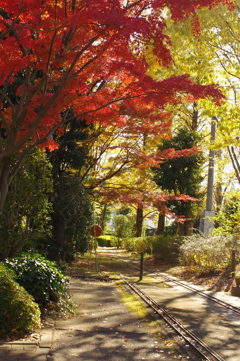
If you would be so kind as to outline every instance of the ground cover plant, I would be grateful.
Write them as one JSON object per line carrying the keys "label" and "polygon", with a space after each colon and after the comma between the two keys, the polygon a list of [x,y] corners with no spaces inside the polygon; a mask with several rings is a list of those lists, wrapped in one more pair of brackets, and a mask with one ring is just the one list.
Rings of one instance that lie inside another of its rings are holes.
{"label": "ground cover plant", "polygon": [[14,273],[9,270],[6,266],[0,263],[0,336],[1,338],[7,335],[16,335],[20,336],[32,331],[40,327],[40,310],[38,306],[34,301],[33,297],[21,286],[17,283],[15,279],[16,277]]}
{"label": "ground cover plant", "polygon": [[6,266],[10,267],[16,274],[18,283],[26,289],[34,298],[34,299],[39,305],[42,311],[47,307],[54,305],[59,311],[64,310],[65,307],[69,312],[71,303],[67,289],[68,281],[67,277],[65,276],[56,263],[48,260],[42,256],[37,254],[23,254],[18,257],[6,260],[5,262]]}
{"label": "ground cover plant", "polygon": [[232,249],[237,249],[240,243],[238,239],[234,236],[229,235],[229,236],[224,235],[209,236],[209,237],[199,234],[195,234],[185,238],[184,242],[180,248],[180,256],[181,264],[192,270],[200,272],[207,272],[230,267],[231,263],[231,259]]}

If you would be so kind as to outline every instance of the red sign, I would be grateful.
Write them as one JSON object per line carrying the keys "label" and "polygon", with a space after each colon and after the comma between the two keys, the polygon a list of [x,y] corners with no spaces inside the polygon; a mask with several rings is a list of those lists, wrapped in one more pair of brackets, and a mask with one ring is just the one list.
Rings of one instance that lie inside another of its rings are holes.
{"label": "red sign", "polygon": [[102,228],[98,225],[93,225],[90,229],[90,234],[94,237],[99,237],[102,233]]}

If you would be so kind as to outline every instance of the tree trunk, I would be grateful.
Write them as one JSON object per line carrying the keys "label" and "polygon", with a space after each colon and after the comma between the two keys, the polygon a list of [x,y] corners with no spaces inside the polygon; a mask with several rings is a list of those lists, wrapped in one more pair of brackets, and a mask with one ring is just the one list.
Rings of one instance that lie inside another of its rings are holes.
{"label": "tree trunk", "polygon": [[64,261],[65,259],[65,248],[66,244],[65,239],[65,230],[66,226],[64,218],[62,216],[57,209],[53,205],[54,211],[53,215],[52,213],[53,231],[53,237],[49,251],[49,258],[54,261],[59,262],[62,260]]}
{"label": "tree trunk", "polygon": [[136,235],[134,236],[138,237],[141,237],[142,233],[143,219],[143,209],[138,206],[137,210],[136,221]]}
{"label": "tree trunk", "polygon": [[178,235],[183,236],[187,236],[192,234],[193,232],[193,222],[192,220],[188,220],[183,223],[179,223],[178,226]]}
{"label": "tree trunk", "polygon": [[197,102],[193,102],[193,108],[192,119],[191,130],[196,131],[197,131],[199,119],[199,114]]}
{"label": "tree trunk", "polygon": [[215,199],[216,207],[215,205],[216,211],[216,212],[220,211],[223,200],[223,170],[221,169],[222,165],[219,166],[219,162],[221,165],[222,155],[222,150],[218,150],[215,154],[217,161],[218,168],[217,169],[217,180],[215,186]]}
{"label": "tree trunk", "polygon": [[192,234],[193,232],[193,223],[191,209],[190,210],[191,205],[189,203],[189,207],[186,211],[186,212],[185,216],[187,220],[186,221],[182,223],[178,223],[178,234],[180,235],[187,236]]}
{"label": "tree trunk", "polygon": [[104,232],[105,220],[107,208],[107,204],[105,203],[103,207],[101,218],[101,220],[100,225],[102,229],[102,233]]}
{"label": "tree trunk", "polygon": [[163,233],[164,232],[165,222],[165,213],[163,213],[159,212],[158,217],[157,235],[159,235]]}
{"label": "tree trunk", "polygon": [[3,164],[1,168],[0,179],[0,214],[2,214],[3,209],[7,196],[9,188],[9,184],[10,184],[9,180],[10,172],[10,161],[8,160],[6,160]]}
{"label": "tree trunk", "polygon": [[235,146],[229,146],[227,147],[228,151],[232,164],[233,168],[234,168],[235,174],[237,178],[239,185],[240,183],[240,165],[238,161],[234,147]]}

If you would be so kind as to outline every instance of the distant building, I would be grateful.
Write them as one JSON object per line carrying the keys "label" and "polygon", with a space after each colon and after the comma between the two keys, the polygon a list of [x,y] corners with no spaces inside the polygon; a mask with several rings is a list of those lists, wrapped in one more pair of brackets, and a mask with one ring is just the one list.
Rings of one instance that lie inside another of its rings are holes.
{"label": "distant building", "polygon": [[147,228],[145,231],[145,236],[148,237],[153,236],[157,234],[157,228]]}

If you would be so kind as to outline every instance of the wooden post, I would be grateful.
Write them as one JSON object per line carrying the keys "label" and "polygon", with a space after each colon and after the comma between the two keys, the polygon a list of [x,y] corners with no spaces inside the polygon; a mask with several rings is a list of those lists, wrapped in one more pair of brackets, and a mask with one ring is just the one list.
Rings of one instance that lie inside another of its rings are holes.
{"label": "wooden post", "polygon": [[90,229],[90,233],[94,239],[94,243],[92,244],[94,244],[95,254],[96,272],[98,272],[98,262],[97,245],[97,237],[99,237],[102,233],[102,228],[98,225],[93,225]]}
{"label": "wooden post", "polygon": [[231,264],[232,272],[232,277],[235,277],[236,265],[236,250],[232,250]]}
{"label": "wooden post", "polygon": [[[137,209],[136,222],[136,237],[141,237],[142,233],[143,217],[143,207],[142,209],[139,205]],[[140,276],[139,281],[143,280],[142,279],[143,273],[143,262],[144,254],[145,253],[141,252],[140,257]]]}
{"label": "wooden post", "polygon": [[141,252],[140,257],[140,276],[139,281],[141,281],[143,276],[143,268],[144,254],[145,253]]}

